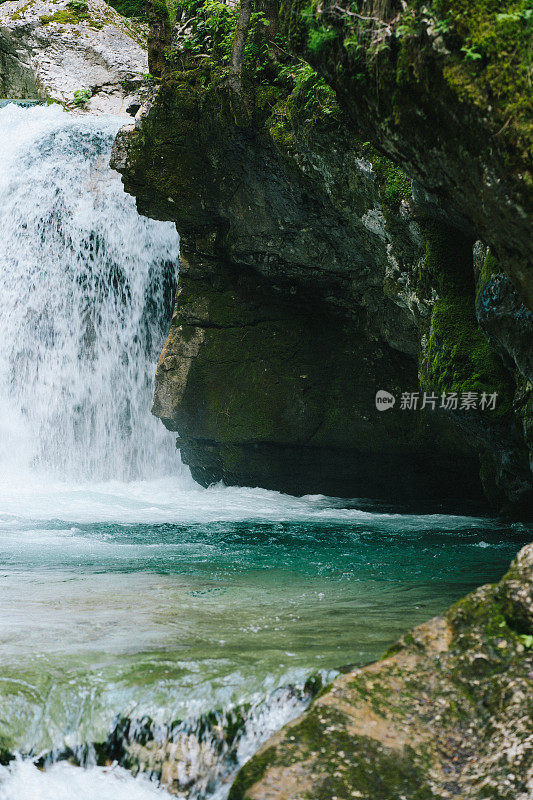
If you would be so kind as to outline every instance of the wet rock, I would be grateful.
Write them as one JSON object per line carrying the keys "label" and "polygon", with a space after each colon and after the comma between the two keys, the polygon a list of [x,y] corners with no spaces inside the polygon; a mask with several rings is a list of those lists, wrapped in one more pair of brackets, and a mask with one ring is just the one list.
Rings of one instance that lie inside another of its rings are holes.
{"label": "wet rock", "polygon": [[[278,720],[288,720],[300,713],[326,684],[327,674],[318,673],[303,684],[279,687],[264,698],[223,710],[216,710],[183,720],[169,722],[157,721],[148,717],[122,717],[116,720],[108,737],[105,741],[49,752],[39,757],[35,763],[40,768],[46,768],[60,761],[65,761],[81,766],[107,766],[117,764],[128,769],[135,775],[143,774],[164,787],[171,795],[197,797],[211,796],[228,788],[240,764],[249,752],[253,752],[282,723]],[[5,752],[5,764],[14,757]],[[0,746],[0,765],[4,755]]]}
{"label": "wet rock", "polygon": [[501,353],[514,361],[515,366],[524,376],[528,381],[533,382],[533,312],[528,309],[521,300],[516,290],[508,277],[502,274],[495,274],[484,284],[478,293],[476,307],[478,319],[484,330]]}

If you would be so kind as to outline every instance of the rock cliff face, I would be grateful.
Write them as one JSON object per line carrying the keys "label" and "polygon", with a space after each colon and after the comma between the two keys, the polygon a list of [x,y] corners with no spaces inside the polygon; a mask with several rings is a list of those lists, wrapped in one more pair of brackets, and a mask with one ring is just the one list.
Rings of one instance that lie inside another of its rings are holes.
{"label": "rock cliff face", "polygon": [[228,90],[204,87],[205,70],[197,70],[164,84],[148,113],[133,128],[122,132],[115,146],[114,166],[123,173],[126,189],[136,195],[141,213],[176,221],[181,237],[180,283],[171,330],[158,365],[154,411],[170,429],[178,431],[182,455],[199,481],[205,484],[221,479],[229,483],[257,485],[298,493],[361,494],[408,500],[453,497],[458,477],[478,496],[473,453],[438,412],[377,411],[375,391],[417,390],[418,318],[430,315],[430,305],[405,292],[403,309],[383,293],[386,275],[393,285],[401,274],[415,269],[423,253],[423,237],[401,194],[410,195],[406,177],[385,209],[378,178],[365,155],[365,148],[344,129],[322,120],[294,132],[289,141],[266,130],[265,111],[258,107],[246,125],[235,124]]}
{"label": "rock cliff face", "polygon": [[[349,28],[351,16],[339,6],[307,10],[288,3],[279,14],[276,4],[259,4],[237,94],[228,74],[228,33],[236,23],[236,12],[221,3],[215,24],[204,7],[191,6],[177,24],[172,47],[167,47],[162,84],[133,126],[119,133],[113,160],[143,214],[175,221],[181,236],[181,276],[172,328],[158,365],[154,413],[179,434],[178,443],[197,480],[268,486],[286,491],[383,496],[409,500],[478,495],[476,459],[480,458],[483,489],[497,507],[531,508],[531,335],[529,241],[525,235],[530,183],[523,154],[528,131],[512,117],[501,134],[501,145],[488,144],[481,127],[498,124],[501,103],[487,120],[466,89],[452,97],[441,74],[433,86],[417,62],[398,74],[400,15],[385,2],[366,10],[374,22]],[[400,408],[400,394],[419,391],[441,396],[451,392],[499,393],[497,412]],[[431,75],[452,66],[424,28],[419,37]],[[385,36],[391,75],[375,67],[373,49],[385,34],[383,25],[395,32]],[[380,388],[397,397],[395,408],[378,412],[373,399]],[[462,19],[445,18],[455,48]],[[471,147],[443,134],[455,122]],[[294,60],[287,48],[302,55],[326,77],[326,84],[306,62]],[[468,75],[474,85],[486,86],[486,78]],[[494,55],[493,74],[501,66]]]}
{"label": "rock cliff face", "polygon": [[501,583],[482,587],[452,607],[444,617],[434,619],[406,634],[382,661],[340,676],[313,704],[309,710],[275,736],[241,769],[230,791],[229,800],[320,800],[355,798],[363,800],[435,800],[443,798],[529,800],[533,786],[533,756],[531,740],[533,658],[533,544],[522,550]]}
{"label": "rock cliff face", "polygon": [[524,302],[533,309],[533,249],[531,243],[533,180],[531,169],[532,110],[530,49],[531,7],[527,1],[494,3],[490,0],[437,0],[424,4],[411,0],[365,0],[358,15],[353,14],[349,3],[332,0],[312,6],[302,15],[302,4],[296,0],[283,5],[283,22],[292,46],[312,62],[335,89],[339,100],[359,129],[373,139],[423,186],[421,193],[428,205],[445,209],[450,219],[488,244],[511,275]]}
{"label": "rock cliff face", "polygon": [[21,98],[41,98],[75,105],[91,112],[125,114],[131,92],[142,83],[142,73],[147,73],[148,65],[145,36],[102,0],[59,0],[11,0],[0,5],[0,93],[2,97]]}

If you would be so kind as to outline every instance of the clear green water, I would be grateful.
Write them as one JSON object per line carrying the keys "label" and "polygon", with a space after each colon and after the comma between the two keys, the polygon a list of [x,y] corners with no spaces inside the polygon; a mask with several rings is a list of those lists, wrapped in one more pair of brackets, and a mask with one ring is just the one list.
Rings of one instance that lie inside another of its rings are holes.
{"label": "clear green water", "polygon": [[[166,722],[266,696],[280,685],[300,684],[312,673],[375,660],[407,628],[434,616],[478,584],[498,579],[530,532],[524,526],[466,517],[396,514],[342,507],[343,503],[325,498],[290,498],[260,490],[189,489],[168,502],[168,486],[144,486],[132,497],[131,485],[123,496],[115,489],[106,499],[85,488],[70,490],[70,520],[37,520],[7,513],[0,521],[0,552],[2,587],[0,597],[0,736],[26,753],[105,738],[115,715],[148,716]],[[98,520],[90,523],[91,508]],[[209,521],[193,521],[199,514]]]}

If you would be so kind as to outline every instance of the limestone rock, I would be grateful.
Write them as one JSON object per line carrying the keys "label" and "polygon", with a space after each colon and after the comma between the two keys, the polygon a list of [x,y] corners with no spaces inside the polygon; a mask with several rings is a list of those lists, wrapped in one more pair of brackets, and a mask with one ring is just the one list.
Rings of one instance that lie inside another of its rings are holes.
{"label": "limestone rock", "polygon": [[80,102],[80,108],[96,113],[109,113],[126,114],[126,107],[131,104],[131,93],[141,82],[148,69],[144,33],[101,0],[11,0],[0,5],[0,85],[5,96],[18,97],[41,97],[71,104],[75,99],[75,93],[85,93],[86,103]]}

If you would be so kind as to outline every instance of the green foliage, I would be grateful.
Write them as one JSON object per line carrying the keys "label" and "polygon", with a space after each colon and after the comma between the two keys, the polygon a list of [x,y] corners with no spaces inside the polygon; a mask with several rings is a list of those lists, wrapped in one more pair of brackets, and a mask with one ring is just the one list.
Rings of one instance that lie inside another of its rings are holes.
{"label": "green foliage", "polygon": [[175,10],[178,26],[186,25],[186,33],[179,43],[179,48],[172,51],[169,55],[170,60],[180,55],[187,56],[209,55],[224,64],[229,63],[233,39],[237,21],[237,14],[235,9],[231,8],[220,0],[208,0],[204,2],[197,0],[190,2],[186,0],[178,0]]}
{"label": "green foliage", "polygon": [[157,83],[159,79],[151,73],[150,72],[144,73],[139,72],[135,74],[137,75],[145,82],[149,84],[153,84]]}
{"label": "green foliage", "polygon": [[436,35],[443,35],[449,32],[451,28],[451,22],[447,19],[440,19],[433,17],[433,30]]}
{"label": "green foliage", "polygon": [[76,107],[85,107],[91,98],[92,97],[92,93],[90,89],[84,89],[80,90],[77,90],[74,92],[73,103]]}
{"label": "green foliage", "polygon": [[476,46],[467,43],[467,44],[461,47],[461,52],[463,52],[466,60],[474,61],[482,58],[482,54],[477,51]]}
{"label": "green foliage", "polygon": [[[238,8],[230,6],[220,0],[176,0],[171,8],[178,34],[177,41],[165,55],[170,68],[181,70],[198,64],[201,59],[210,59],[220,72],[229,68],[234,38],[238,20]],[[262,11],[256,11],[251,14],[249,29],[244,51],[243,78],[257,86],[272,80],[276,73],[272,63],[274,59],[269,58],[269,47],[275,48],[277,53],[282,53],[287,41],[281,34],[270,34],[271,22]]]}
{"label": "green foliage", "polygon": [[337,33],[334,29],[321,25],[320,26],[309,31],[308,46],[312,53],[317,53],[323,49],[327,45],[337,38]]}
{"label": "green foliage", "polygon": [[[176,26],[184,32],[179,38],[176,46],[173,46],[167,54],[169,64],[181,68],[193,59],[210,58],[220,67],[227,68],[230,64],[233,42],[238,19],[238,10],[218,0],[191,0],[179,0],[172,8],[176,16]],[[271,25],[263,12],[252,12],[250,21],[250,25],[245,47],[243,70],[249,77],[261,78],[266,52],[265,30]]]}
{"label": "green foliage", "polygon": [[143,18],[146,13],[146,0],[107,0],[108,4],[124,17]]}
{"label": "green foliage", "polygon": [[512,13],[500,13],[496,15],[496,19],[498,23],[513,22],[517,22],[521,20],[528,22],[533,18],[533,8],[527,8],[521,11],[516,11]]}
{"label": "green foliage", "polygon": [[419,37],[421,35],[423,18],[415,14],[413,10],[409,9],[402,15],[401,20],[394,30],[394,34],[395,38],[400,39]]}
{"label": "green foliage", "polygon": [[[289,38],[292,44],[296,46],[295,50],[299,50],[298,43],[306,46],[310,52],[316,55],[337,39],[339,35],[339,30],[324,19],[319,19],[315,2],[315,0],[299,0],[308,4],[300,8],[300,13],[295,13],[294,23],[290,23]],[[345,46],[350,46],[348,41]]]}

